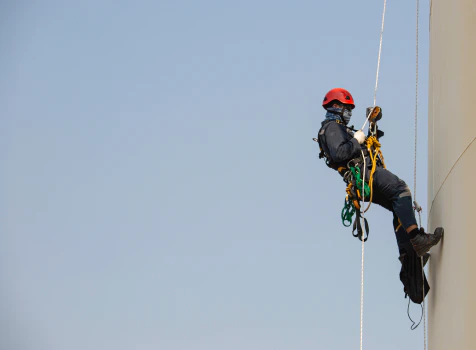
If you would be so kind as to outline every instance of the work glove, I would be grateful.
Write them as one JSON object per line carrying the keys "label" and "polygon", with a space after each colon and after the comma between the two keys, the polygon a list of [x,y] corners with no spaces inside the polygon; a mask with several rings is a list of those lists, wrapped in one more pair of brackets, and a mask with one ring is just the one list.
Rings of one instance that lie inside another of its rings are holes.
{"label": "work glove", "polygon": [[354,133],[354,137],[359,143],[360,144],[364,143],[366,138],[364,132],[360,130],[358,130],[358,131]]}

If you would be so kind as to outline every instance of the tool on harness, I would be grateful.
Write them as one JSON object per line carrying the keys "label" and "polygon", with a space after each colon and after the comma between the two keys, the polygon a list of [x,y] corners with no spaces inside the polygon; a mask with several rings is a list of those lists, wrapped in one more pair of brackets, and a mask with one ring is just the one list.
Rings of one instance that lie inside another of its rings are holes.
{"label": "tool on harness", "polygon": [[372,123],[379,121],[382,117],[382,111],[381,107],[377,106],[373,107],[370,107],[366,108],[366,115],[368,115],[369,121]]}
{"label": "tool on harness", "polygon": [[379,121],[382,117],[382,109],[378,106],[374,106],[376,107],[368,107],[366,110],[366,114],[370,123],[369,126],[369,134],[370,136],[374,136],[378,139],[377,140],[384,136],[384,132],[378,129],[377,125],[377,121]]}
{"label": "tool on harness", "polygon": [[[352,218],[356,211],[356,209],[352,201],[347,196],[344,203],[344,206],[341,213],[342,222],[345,227],[349,227],[352,223]],[[345,223],[349,222],[348,223],[348,224]]]}
{"label": "tool on harness", "polygon": [[366,234],[364,238],[364,233],[361,224],[361,219],[362,217],[358,201],[353,200],[347,196],[346,197],[344,207],[341,214],[342,222],[345,227],[348,227],[352,225],[352,219],[354,214],[357,214],[355,219],[353,223],[352,235],[360,240],[364,239],[364,242],[366,242],[368,238],[369,234],[369,226],[366,218],[364,218],[364,226]]}
{"label": "tool on harness", "polygon": [[[342,221],[344,226],[349,227],[351,224],[353,215],[356,214],[356,217],[353,223],[352,235],[360,239],[366,241],[369,235],[369,226],[366,218],[364,218],[365,238],[361,222],[362,215],[361,212],[360,200],[362,200],[369,197],[370,193],[370,188],[366,182],[362,179],[359,165],[363,160],[360,158],[349,161],[348,166],[348,170],[344,176],[344,180],[347,184],[346,192],[347,194],[344,207],[341,214]],[[364,187],[364,191],[363,198],[361,191]]]}
{"label": "tool on harness", "polygon": [[[364,238],[364,233],[362,228],[361,223],[362,216],[360,210],[356,210],[356,218],[353,225],[352,235],[362,241],[366,242],[369,236],[369,226],[368,222],[366,218],[364,218],[364,226],[366,234]],[[353,232],[358,231],[355,233]]]}
{"label": "tool on harness", "polygon": [[356,186],[357,198],[363,197],[362,196],[359,189],[364,188],[364,193],[363,198],[368,197],[371,193],[371,189],[367,183],[368,182],[362,183],[364,182],[362,178],[361,177],[360,168],[356,166],[350,166],[349,169],[351,172],[355,180],[355,184],[354,182],[353,185],[355,188]]}

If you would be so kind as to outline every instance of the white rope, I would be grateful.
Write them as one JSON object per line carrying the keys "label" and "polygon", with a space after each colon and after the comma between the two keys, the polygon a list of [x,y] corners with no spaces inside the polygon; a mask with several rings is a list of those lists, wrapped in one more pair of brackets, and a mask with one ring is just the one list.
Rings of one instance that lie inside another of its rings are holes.
{"label": "white rope", "polygon": [[422,272],[423,280],[423,293],[422,310],[423,314],[424,332],[424,350],[428,349],[427,348],[427,336],[426,317],[426,310],[425,295],[424,270],[423,261],[423,257],[421,257]]}
{"label": "white rope", "polygon": [[360,323],[360,350],[364,349],[363,348],[363,313],[364,293],[364,243],[365,245],[364,238],[364,232],[362,232],[362,237],[361,235],[362,241],[361,239],[362,243],[361,253],[362,257],[361,264],[361,304]]}
{"label": "white rope", "polygon": [[[362,213],[363,228],[361,239],[362,244],[361,251],[362,258],[361,263],[361,299],[360,322],[360,350],[364,349],[363,348],[363,327],[364,293],[364,264],[365,250],[364,248],[365,244],[364,239],[365,219],[363,211]],[[384,24],[386,9],[386,0],[384,0],[380,38],[379,47],[377,67],[375,88],[374,91],[374,95],[373,108],[369,113],[364,124],[361,129],[363,132],[363,130],[376,105],[376,99],[378,86],[381,57],[382,45],[384,28]],[[366,161],[365,156],[362,150],[361,151],[364,165],[363,168],[362,195],[362,207],[365,207],[365,181]]]}
{"label": "white rope", "polygon": [[[415,206],[417,210],[419,217],[419,225],[421,228],[421,207],[418,206],[416,202],[417,188],[417,156],[418,134],[418,100],[419,66],[419,0],[416,0],[416,46],[415,50],[416,54],[415,87],[415,107],[414,130],[414,184],[413,193],[415,200]],[[423,257],[421,257],[422,275],[422,284],[423,282],[422,291],[422,306],[424,329],[424,350],[428,349],[427,348],[427,340],[426,317],[425,288],[425,278],[423,262]]]}
{"label": "white rope", "polygon": [[[375,84],[374,93],[373,107],[377,106],[376,105],[377,89],[378,91],[379,74],[382,48],[383,36],[385,19],[386,7],[386,0],[384,0],[381,29],[379,46],[378,57],[376,76],[376,80]],[[361,129],[363,131],[364,128],[369,119],[370,115],[372,115],[373,109],[372,110],[367,117]]]}
{"label": "white rope", "polygon": [[377,70],[376,77],[376,81],[374,93],[374,107],[376,104],[376,98],[378,86],[379,74],[381,56],[383,36],[384,28],[384,24],[386,8],[386,0],[384,0],[384,4],[382,17],[382,21],[380,39],[379,49],[378,58]]}
{"label": "white rope", "polygon": [[416,200],[417,180],[417,148],[418,114],[418,83],[419,73],[418,69],[419,65],[419,57],[418,53],[419,49],[419,24],[418,26],[419,18],[419,0],[416,0],[416,68],[415,81],[416,85],[415,90],[415,96],[414,129],[414,186],[413,191],[414,197]]}
{"label": "white rope", "polygon": [[[365,223],[364,212],[362,212],[361,218],[362,216],[363,225],[360,225],[363,227],[362,231],[361,240],[362,244],[361,245],[361,257],[362,255],[361,264],[361,296],[360,325],[360,350],[364,349],[363,348],[363,316],[364,294],[364,254],[365,252],[364,247],[365,241],[364,237]],[[365,206],[365,179],[366,161],[365,156],[362,150],[361,150],[363,162],[363,166],[362,197],[362,208],[366,207]],[[357,219],[360,220],[360,218]]]}

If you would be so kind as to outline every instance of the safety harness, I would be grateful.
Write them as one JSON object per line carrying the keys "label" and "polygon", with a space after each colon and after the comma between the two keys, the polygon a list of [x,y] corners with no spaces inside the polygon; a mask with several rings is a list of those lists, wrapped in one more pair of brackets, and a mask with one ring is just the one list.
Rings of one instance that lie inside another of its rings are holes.
{"label": "safety harness", "polygon": [[[380,166],[386,167],[382,153],[380,149],[381,145],[378,139],[384,135],[383,131],[378,130],[377,121],[380,120],[382,115],[380,107],[376,106],[372,111],[368,111],[370,123],[369,128],[369,134],[365,142],[366,147],[359,157],[352,159],[345,164],[333,162],[322,143],[322,138],[331,122],[324,124],[319,131],[318,138],[312,138],[319,144],[320,150],[319,159],[324,158],[327,166],[339,172],[347,186],[344,206],[341,212],[341,219],[344,226],[348,227],[352,225],[352,219],[355,214],[355,218],[353,222],[352,235],[360,240],[367,241],[369,234],[369,225],[367,219],[362,216],[371,206],[373,195],[373,176],[377,167]],[[369,158],[372,165],[370,173],[369,180],[365,181],[361,174],[361,169],[364,165],[364,161],[363,157]],[[354,132],[358,130],[348,127],[339,120],[334,121]],[[368,205],[364,210],[359,203],[364,200],[368,202]],[[364,221],[365,235],[361,222],[363,217]],[[365,193],[361,194],[363,188]]]}

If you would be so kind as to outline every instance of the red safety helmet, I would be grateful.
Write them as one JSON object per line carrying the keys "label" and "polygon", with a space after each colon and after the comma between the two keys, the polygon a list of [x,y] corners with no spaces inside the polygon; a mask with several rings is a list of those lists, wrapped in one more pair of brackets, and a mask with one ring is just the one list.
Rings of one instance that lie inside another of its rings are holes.
{"label": "red safety helmet", "polygon": [[346,90],[342,88],[335,88],[331,90],[324,97],[322,105],[325,110],[331,102],[336,100],[344,104],[350,104],[354,110],[355,106],[354,101],[352,96],[349,91]]}

